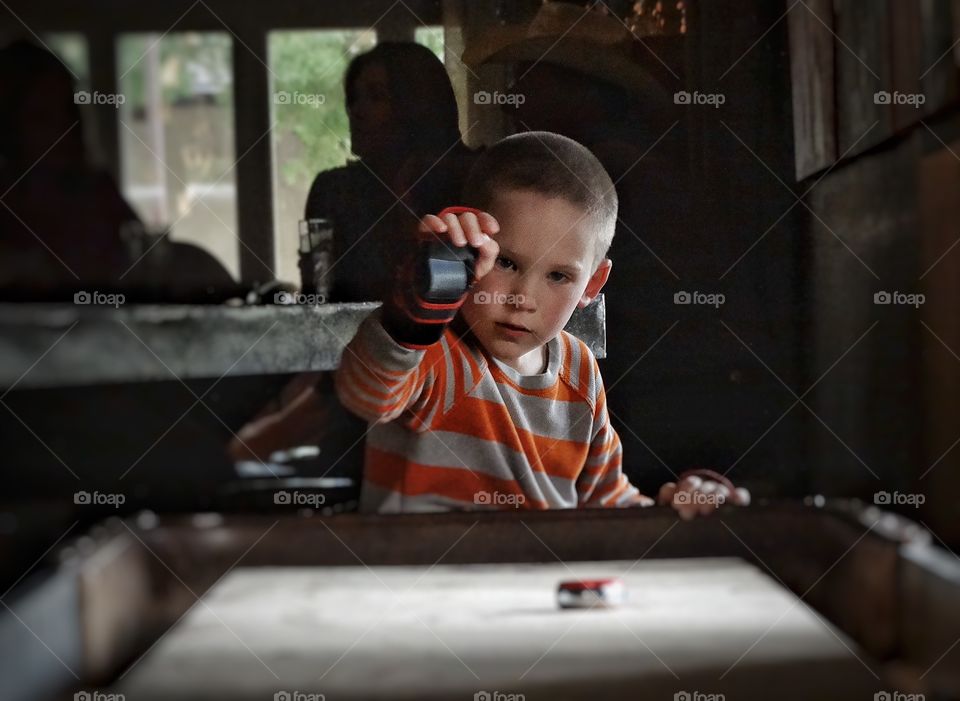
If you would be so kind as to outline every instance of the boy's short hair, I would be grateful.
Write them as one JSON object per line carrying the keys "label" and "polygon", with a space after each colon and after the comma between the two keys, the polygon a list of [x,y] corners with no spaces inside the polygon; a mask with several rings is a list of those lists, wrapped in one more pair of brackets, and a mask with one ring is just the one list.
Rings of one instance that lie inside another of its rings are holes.
{"label": "boy's short hair", "polygon": [[614,235],[618,206],[618,199],[613,182],[601,163],[586,147],[571,139],[555,133],[540,131],[532,131],[507,137],[482,152],[469,172],[464,189],[464,201],[479,208],[487,208],[499,190],[529,190],[543,195],[561,198],[578,207],[593,220],[597,234],[594,260],[591,271],[595,270],[608,251]]}

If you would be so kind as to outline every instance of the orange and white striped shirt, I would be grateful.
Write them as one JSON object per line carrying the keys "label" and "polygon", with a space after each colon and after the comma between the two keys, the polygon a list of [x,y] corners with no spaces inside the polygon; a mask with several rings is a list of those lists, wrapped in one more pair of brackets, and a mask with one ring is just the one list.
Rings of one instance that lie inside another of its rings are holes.
{"label": "orange and white striped shirt", "polygon": [[622,451],[619,438],[609,421],[603,384],[596,360],[586,343],[564,331],[547,343],[548,364],[545,373],[526,377],[487,353],[473,335],[463,329],[460,318],[446,328],[440,341],[424,349],[412,348],[394,340],[381,325],[379,308],[366,318],[344,352],[335,379],[337,393],[344,407],[371,423],[367,437],[361,511],[397,512],[487,508],[525,508],[529,509],[640,506],[645,499],[622,472]]}

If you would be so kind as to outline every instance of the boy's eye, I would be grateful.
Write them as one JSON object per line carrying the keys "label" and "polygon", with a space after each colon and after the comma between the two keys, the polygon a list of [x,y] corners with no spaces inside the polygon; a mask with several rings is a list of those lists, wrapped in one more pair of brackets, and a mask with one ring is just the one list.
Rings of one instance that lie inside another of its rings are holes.
{"label": "boy's eye", "polygon": [[497,266],[503,268],[508,269],[516,267],[510,259],[503,256],[498,256],[496,260]]}
{"label": "boy's eye", "polygon": [[569,277],[567,274],[557,271],[549,273],[550,281],[558,282],[562,282],[569,279]]}

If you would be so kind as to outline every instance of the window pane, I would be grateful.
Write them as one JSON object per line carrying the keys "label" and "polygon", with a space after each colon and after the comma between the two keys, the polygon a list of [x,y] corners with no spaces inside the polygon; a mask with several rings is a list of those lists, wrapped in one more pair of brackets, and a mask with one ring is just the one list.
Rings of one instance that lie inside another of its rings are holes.
{"label": "window pane", "polygon": [[87,41],[82,34],[69,32],[46,33],[42,38],[43,43],[69,68],[76,80],[78,89],[87,89],[89,85],[89,58]]}
{"label": "window pane", "polygon": [[120,108],[119,127],[124,195],[151,230],[169,230],[170,240],[194,244],[214,255],[234,277],[238,277],[239,259],[236,217],[234,118],[231,59],[231,37],[225,32],[121,35],[118,42],[118,87],[124,100]]}
{"label": "window pane", "polygon": [[444,29],[440,26],[430,27],[422,25],[415,30],[415,42],[425,46],[433,51],[441,61],[445,61],[444,50]]}
{"label": "window pane", "polygon": [[276,268],[278,278],[299,284],[300,277],[297,265],[298,221],[302,218],[307,195],[312,181],[319,172],[344,165],[350,156],[348,119],[346,115],[343,78],[351,58],[372,48],[376,38],[373,30],[342,30],[312,31],[274,31],[268,35],[271,82],[272,131]]}

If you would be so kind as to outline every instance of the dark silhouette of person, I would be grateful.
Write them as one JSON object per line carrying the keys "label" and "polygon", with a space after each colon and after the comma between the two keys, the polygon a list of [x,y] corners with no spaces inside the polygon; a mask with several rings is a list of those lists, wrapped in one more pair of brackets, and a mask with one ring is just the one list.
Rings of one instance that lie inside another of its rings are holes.
{"label": "dark silhouette of person", "polygon": [[116,288],[129,258],[118,233],[124,224],[138,222],[136,215],[122,197],[110,175],[91,166],[84,146],[80,110],[76,103],[72,75],[55,55],[26,41],[16,41],[0,51],[0,204],[0,289],[5,299],[63,297],[66,290],[94,286]]}
{"label": "dark silhouette of person", "polygon": [[26,41],[17,41],[0,50],[0,290],[2,298],[11,301],[72,301],[75,291],[123,290],[128,302],[220,302],[240,292],[227,270],[207,251],[190,243],[171,241],[166,237],[144,255],[123,238],[134,232],[144,233],[144,226],[119,191],[112,177],[92,164],[84,142],[81,112],[72,74],[53,53]]}
{"label": "dark silhouette of person", "polygon": [[[426,47],[415,43],[384,42],[352,60],[344,79],[352,149],[357,160],[318,174],[309,191],[305,207],[305,217],[331,219],[334,232],[331,302],[381,301],[390,289],[399,255],[411,247],[405,244],[421,216],[459,202],[463,183],[475,155],[461,140],[455,94],[443,63]],[[332,373],[310,373],[298,376],[229,443],[228,452],[236,460],[267,460],[274,451],[306,443],[324,443],[324,453],[333,456],[335,462],[347,453],[338,472],[361,469],[365,424],[339,406],[331,386]]]}
{"label": "dark silhouette of person", "polygon": [[357,159],[337,168],[319,173],[311,186],[305,208],[306,218],[322,217],[332,220],[334,231],[333,302],[381,300],[389,287],[397,252],[404,249],[400,239],[409,234],[419,217],[459,200],[463,180],[474,154],[462,141],[458,123],[458,110],[451,82],[442,62],[427,48],[416,43],[386,42],[355,58],[347,69],[344,82],[352,150]]}

